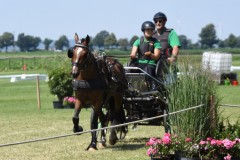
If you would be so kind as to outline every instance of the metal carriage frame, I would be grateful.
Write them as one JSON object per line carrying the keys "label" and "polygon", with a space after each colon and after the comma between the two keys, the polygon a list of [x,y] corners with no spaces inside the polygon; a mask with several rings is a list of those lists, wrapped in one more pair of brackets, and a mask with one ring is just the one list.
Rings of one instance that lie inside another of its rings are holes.
{"label": "metal carriage frame", "polygon": [[[168,109],[167,100],[164,93],[162,93],[163,89],[163,85],[161,80],[159,78],[153,77],[139,67],[124,67],[126,72],[125,72],[127,80],[128,80],[128,89],[126,93],[124,94],[123,99],[123,105],[125,112],[127,122],[135,121],[153,117],[163,115],[168,113]],[[139,123],[133,126],[140,125],[163,125],[166,133],[168,130],[168,118],[166,115],[165,117],[158,119],[153,120],[144,122],[145,123]],[[151,91],[148,83],[147,78],[149,79],[149,78],[157,84],[157,89],[153,91]]]}

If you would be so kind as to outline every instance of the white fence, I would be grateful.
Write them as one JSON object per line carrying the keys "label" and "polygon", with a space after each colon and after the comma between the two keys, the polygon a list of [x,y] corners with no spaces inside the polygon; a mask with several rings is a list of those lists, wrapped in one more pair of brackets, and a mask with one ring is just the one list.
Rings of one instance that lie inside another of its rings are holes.
{"label": "white fence", "polygon": [[18,75],[4,75],[0,76],[0,79],[10,79],[10,82],[14,83],[20,81],[27,80],[31,80],[36,79],[37,75],[39,78],[39,80],[43,80],[47,82],[49,80],[47,75],[45,74],[20,74]]}

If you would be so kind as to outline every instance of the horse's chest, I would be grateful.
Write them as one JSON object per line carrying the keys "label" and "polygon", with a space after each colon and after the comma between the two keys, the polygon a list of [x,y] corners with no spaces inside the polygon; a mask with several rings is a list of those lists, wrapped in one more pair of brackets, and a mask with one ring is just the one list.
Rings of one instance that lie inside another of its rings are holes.
{"label": "horse's chest", "polygon": [[80,92],[77,94],[81,103],[84,104],[93,104],[99,101],[102,101],[103,99],[103,92],[101,91],[84,91],[86,92],[82,91],[84,92]]}

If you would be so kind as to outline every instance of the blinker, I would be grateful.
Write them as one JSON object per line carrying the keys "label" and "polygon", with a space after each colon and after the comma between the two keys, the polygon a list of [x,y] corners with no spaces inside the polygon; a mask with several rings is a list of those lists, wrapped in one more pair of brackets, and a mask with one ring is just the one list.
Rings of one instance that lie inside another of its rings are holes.
{"label": "blinker", "polygon": [[70,58],[74,57],[73,56],[74,47],[70,47],[68,50],[68,57]]}

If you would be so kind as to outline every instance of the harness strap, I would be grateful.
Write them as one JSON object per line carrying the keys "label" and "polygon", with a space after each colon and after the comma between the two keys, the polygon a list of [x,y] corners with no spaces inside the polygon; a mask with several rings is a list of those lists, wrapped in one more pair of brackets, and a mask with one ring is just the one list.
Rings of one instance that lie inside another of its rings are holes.
{"label": "harness strap", "polygon": [[77,43],[76,42],[75,47],[79,47],[88,49],[88,46],[82,45],[84,44]]}
{"label": "harness strap", "polygon": [[107,89],[108,86],[107,85],[105,82],[105,81],[97,79],[95,80],[73,80],[72,82],[73,90],[91,89]]}

